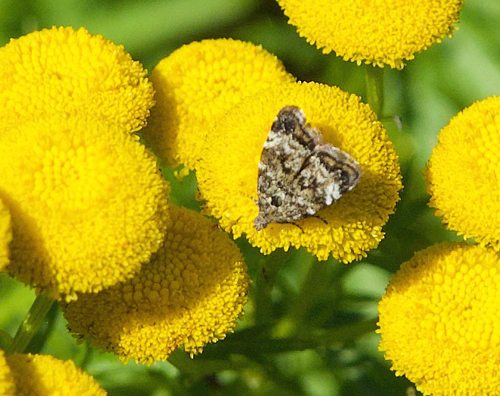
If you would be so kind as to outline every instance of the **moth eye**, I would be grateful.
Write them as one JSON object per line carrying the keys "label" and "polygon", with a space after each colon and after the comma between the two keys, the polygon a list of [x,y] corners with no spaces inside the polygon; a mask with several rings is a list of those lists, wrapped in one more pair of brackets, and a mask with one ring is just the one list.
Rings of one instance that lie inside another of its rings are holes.
{"label": "moth eye", "polygon": [[283,199],[279,196],[273,196],[271,200],[271,204],[274,206],[278,207],[282,205],[283,201]]}

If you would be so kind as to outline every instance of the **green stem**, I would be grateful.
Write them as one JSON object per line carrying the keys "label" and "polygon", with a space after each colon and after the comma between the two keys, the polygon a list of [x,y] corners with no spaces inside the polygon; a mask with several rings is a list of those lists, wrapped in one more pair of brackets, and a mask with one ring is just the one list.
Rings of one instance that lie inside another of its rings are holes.
{"label": "green stem", "polygon": [[25,351],[31,340],[36,333],[43,321],[46,315],[55,301],[47,296],[46,293],[41,293],[36,298],[29,312],[19,327],[15,336],[7,349],[7,354],[22,353]]}
{"label": "green stem", "polygon": [[284,338],[251,337],[247,334],[240,336],[237,332],[234,336],[223,341],[220,349],[213,348],[204,352],[199,358],[204,360],[217,359],[221,360],[225,357],[241,354],[247,356],[252,356],[260,354],[271,354],[282,353],[342,345],[343,344],[357,339],[363,335],[374,332],[377,328],[378,317],[362,321],[329,328],[315,330]]}
{"label": "green stem", "polygon": [[334,273],[338,271],[337,266],[331,263],[319,262],[310,256],[309,263],[304,262],[304,265],[310,265],[307,275],[301,286],[301,288],[294,300],[289,306],[287,314],[276,326],[273,336],[280,337],[289,337],[296,334],[305,328],[307,329],[310,325],[307,317],[310,313],[312,308],[318,303],[318,300],[325,291],[331,286],[330,281]]}
{"label": "green stem", "polygon": [[201,378],[208,375],[225,370],[236,370],[247,366],[248,364],[240,358],[235,358],[224,355],[224,359],[219,359],[212,354],[213,359],[207,359],[203,358],[206,352],[195,358],[191,359],[187,353],[181,349],[177,349],[168,357],[168,362],[176,368],[183,376],[185,381],[192,384],[199,380]]}
{"label": "green stem", "polygon": [[255,310],[255,325],[260,326],[272,323],[275,319],[273,315],[273,305],[271,295],[272,291],[279,269],[284,267],[288,261],[296,256],[295,252],[285,252],[278,250],[269,255],[264,258],[259,258],[258,260],[261,265],[261,269],[258,273],[255,282],[254,294]]}
{"label": "green stem", "polygon": [[365,69],[365,76],[366,92],[368,103],[374,112],[381,118],[382,114],[384,103],[384,69],[379,67],[375,67],[370,65],[366,65],[364,69]]}

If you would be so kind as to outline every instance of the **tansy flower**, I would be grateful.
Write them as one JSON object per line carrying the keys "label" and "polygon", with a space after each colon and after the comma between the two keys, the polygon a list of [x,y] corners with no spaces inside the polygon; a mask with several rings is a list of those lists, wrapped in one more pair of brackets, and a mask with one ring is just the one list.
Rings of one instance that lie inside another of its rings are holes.
{"label": "tansy flower", "polygon": [[276,84],[293,81],[293,77],[285,71],[284,66],[277,58],[260,47],[250,43],[229,39],[217,39],[191,43],[182,47],[160,62],[152,71],[151,78],[156,90],[156,103],[144,134],[145,138],[153,147],[158,156],[169,164],[175,165],[182,163],[193,170],[199,157],[199,151],[212,122],[217,120],[226,112],[245,97]]}
{"label": "tansy flower", "polygon": [[9,210],[0,198],[0,271],[2,271],[9,261],[9,244],[12,238],[11,220]]}
{"label": "tansy flower", "polygon": [[77,301],[64,305],[64,310],[70,331],[92,339],[95,345],[115,353],[124,361],[131,359],[144,363],[152,363],[157,360],[166,360],[171,352],[183,344],[186,351],[193,355],[202,351],[205,344],[222,339],[235,328],[235,321],[242,313],[249,281],[243,259],[238,249],[225,233],[200,214],[183,208],[171,207],[172,225],[168,228],[163,246],[134,278],[95,294],[83,294]]}
{"label": "tansy flower", "polygon": [[168,217],[166,213],[168,187],[158,172],[156,160],[137,140],[137,136],[124,133],[124,127],[108,124],[98,120],[76,117],[54,117],[21,123],[6,134],[0,134],[0,197],[11,211],[13,232],[13,239],[10,245],[11,261],[7,268],[10,273],[22,281],[40,289],[49,288],[53,298],[74,298],[76,292],[95,292],[132,276],[160,245]]}
{"label": "tansy flower", "polygon": [[75,395],[82,396],[104,396],[107,394],[92,377],[80,369],[70,360],[66,361],[62,361],[52,356],[48,355],[15,354],[6,358],[16,385],[16,396],[71,396]]}
{"label": "tansy flower", "polygon": [[[209,131],[206,150],[203,151],[197,172],[201,197],[206,200],[205,211],[219,220],[222,227],[236,238],[245,233],[249,241],[266,255],[280,246],[287,250],[290,246],[299,247],[303,246],[321,260],[327,259],[330,255],[346,263],[366,256],[366,251],[376,247],[384,235],[382,229],[399,198],[398,193],[402,186],[398,158],[382,124],[378,121],[374,112],[355,95],[351,95],[337,88],[315,83],[292,83],[275,87],[248,98],[241,105],[234,108]],[[257,194],[258,166],[268,133],[278,112],[285,106],[297,106],[305,112],[307,121],[321,132],[325,141],[348,153],[359,162],[363,174],[358,185],[339,200],[318,212],[316,217],[311,217],[289,224],[272,223],[260,232],[255,231],[254,220],[259,212],[256,204]]]}
{"label": "tansy flower", "polygon": [[385,358],[392,361],[392,368],[398,376],[404,375],[417,385],[417,389],[425,395],[500,395],[500,256],[492,250],[475,245],[449,243],[436,245],[419,252],[410,260],[406,262],[392,279],[379,305],[381,342],[380,349],[385,352]]}
{"label": "tansy flower", "polygon": [[424,50],[433,43],[438,42],[445,36],[451,36],[459,17],[459,13],[463,5],[463,0],[423,0],[419,1],[397,0],[371,1],[347,0],[277,0],[289,18],[289,23],[297,27],[299,35],[306,38],[309,43],[314,44],[326,54],[333,51],[347,61],[364,62],[382,67],[387,64],[394,68],[403,69],[405,60],[412,60],[416,53]]}
{"label": "tansy flower", "polygon": [[431,196],[429,205],[437,209],[436,214],[441,217],[448,228],[457,232],[467,238],[473,237],[483,246],[488,244],[496,250],[500,250],[500,135],[500,97],[493,97],[477,102],[454,117],[446,127],[440,132],[438,144],[434,149],[427,168],[428,191]]}
{"label": "tansy flower", "polygon": [[88,114],[95,118],[103,118],[123,126],[126,132],[131,132],[139,129],[143,126],[153,104],[154,91],[146,76],[147,71],[124,50],[123,46],[118,46],[99,35],[91,35],[84,27],[76,30],[70,27],[53,28],[31,33],[18,39],[14,39],[0,50],[0,112],[2,123],[15,124],[19,119],[28,117],[35,118],[55,113],[76,114]]}
{"label": "tansy flower", "polygon": [[17,396],[16,390],[16,386],[13,375],[10,368],[4,353],[0,348],[0,395],[5,396]]}

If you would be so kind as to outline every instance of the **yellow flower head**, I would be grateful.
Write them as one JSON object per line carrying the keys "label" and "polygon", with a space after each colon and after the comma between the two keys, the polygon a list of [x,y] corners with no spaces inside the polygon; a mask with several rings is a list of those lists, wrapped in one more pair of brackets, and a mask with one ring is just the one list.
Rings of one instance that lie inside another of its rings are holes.
{"label": "yellow flower head", "polygon": [[500,256],[493,250],[474,245],[448,243],[433,246],[415,254],[413,258],[404,264],[391,281],[379,305],[379,322],[381,337],[380,350],[385,351],[385,358],[393,362],[392,368],[398,376],[403,375],[416,384],[419,391],[426,395],[458,395],[479,396],[500,394]]}
{"label": "yellow flower head", "polygon": [[137,136],[124,133],[124,127],[108,124],[102,121],[84,118],[54,117],[22,123],[5,134],[0,134],[0,167],[2,174],[0,181],[0,197],[11,211],[13,232],[13,239],[10,245],[11,262],[6,269],[24,282],[40,289],[49,288],[54,298],[73,298],[76,292],[95,292],[132,276],[160,245],[168,219],[167,212],[168,187],[158,172],[156,160],[137,140]]}
{"label": "yellow flower head", "polygon": [[429,205],[437,209],[436,214],[441,217],[448,228],[455,231],[467,238],[474,237],[482,246],[489,245],[500,251],[500,149],[500,97],[492,97],[481,101],[477,102],[454,117],[446,127],[439,133],[439,141],[434,149],[427,168],[428,191],[431,196]]}
{"label": "yellow flower head", "polygon": [[9,261],[9,244],[12,240],[12,236],[11,221],[10,212],[1,199],[0,200],[0,271],[2,271]]}
{"label": "yellow flower head", "polygon": [[[237,238],[245,232],[249,241],[267,254],[279,247],[287,248],[304,246],[321,260],[327,259],[330,254],[346,263],[366,256],[366,251],[375,248],[383,237],[382,227],[387,221],[399,198],[398,192],[402,187],[398,158],[382,124],[378,122],[375,113],[355,95],[351,95],[337,88],[315,83],[292,83],[281,85],[251,97],[231,111],[212,128],[197,171],[201,198],[206,200],[206,212],[219,220],[222,227]],[[330,206],[319,211],[316,217],[310,217],[291,224],[281,224],[273,223],[258,233],[254,227],[254,220],[258,214],[257,195],[258,166],[268,133],[277,114],[284,106],[296,106],[303,109],[310,124],[320,130],[325,141],[348,153],[359,162],[363,174],[359,183],[355,188]]]}
{"label": "yellow flower head", "polygon": [[364,62],[382,67],[387,64],[394,68],[403,69],[405,60],[413,59],[415,54],[424,50],[433,43],[438,42],[446,35],[451,36],[459,17],[459,13],[463,5],[463,0],[295,0],[277,0],[289,18],[289,23],[297,27],[299,34],[327,54],[333,51],[347,61]]}
{"label": "yellow flower head", "polygon": [[0,348],[0,395],[5,396],[19,396],[16,392],[16,385],[14,380],[14,376],[11,371],[10,366],[4,353]]}
{"label": "yellow flower head", "polygon": [[107,394],[92,377],[77,367],[71,360],[63,361],[49,355],[15,354],[7,358],[11,371],[14,377],[17,388],[16,396],[72,396],[76,395],[81,396],[104,396]]}
{"label": "yellow flower head", "polygon": [[92,339],[95,345],[115,353],[124,361],[131,359],[148,364],[158,360],[166,360],[172,351],[182,345],[192,355],[201,352],[205,344],[222,339],[235,328],[235,321],[242,313],[247,297],[248,278],[245,265],[238,249],[230,239],[210,221],[196,212],[171,206],[172,225],[168,228],[166,239],[160,249],[133,279],[96,294],[81,295],[77,301],[65,305],[64,309],[70,331]]}
{"label": "yellow flower head", "polygon": [[123,46],[118,46],[99,35],[91,35],[84,27],[76,30],[70,27],[54,28],[35,32],[13,40],[0,50],[0,115],[3,123],[15,123],[21,118],[30,117],[34,118],[56,113],[75,114],[87,114],[97,118],[104,118],[111,122],[123,125],[126,132],[132,132],[144,126],[152,106],[154,93],[152,85],[145,76],[147,72],[138,61],[133,61],[130,55],[124,51]]}
{"label": "yellow flower head", "polygon": [[182,47],[160,62],[152,71],[151,78],[156,90],[156,105],[148,122],[148,127],[144,132],[145,138],[153,147],[158,156],[168,163],[175,165],[182,163],[193,170],[199,158],[199,150],[208,132],[208,125],[220,117],[244,97],[281,82],[289,82],[294,80],[277,58],[260,47],[250,43],[229,39],[217,39],[191,43]]}

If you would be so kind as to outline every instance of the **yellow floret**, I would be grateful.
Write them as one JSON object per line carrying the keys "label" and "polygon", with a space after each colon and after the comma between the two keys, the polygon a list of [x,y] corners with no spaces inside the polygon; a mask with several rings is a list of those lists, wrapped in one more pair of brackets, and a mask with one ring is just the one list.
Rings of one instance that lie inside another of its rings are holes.
{"label": "yellow floret", "polygon": [[107,394],[92,377],[75,366],[71,360],[63,361],[49,355],[15,354],[8,357],[8,362],[17,385],[17,389],[16,396],[97,396],[104,396]]}
{"label": "yellow floret", "polygon": [[193,170],[199,158],[199,151],[208,133],[210,124],[215,121],[245,97],[274,85],[294,80],[277,58],[260,47],[250,43],[229,39],[217,39],[191,43],[182,47],[160,62],[152,71],[151,78],[156,90],[156,103],[144,134],[146,139],[153,147],[158,156],[167,163],[174,165],[181,163]]}
{"label": "yellow floret", "polygon": [[[234,108],[209,131],[209,138],[197,171],[201,198],[206,200],[205,212],[219,219],[221,227],[237,238],[245,233],[251,244],[260,248],[262,253],[267,254],[278,248],[305,247],[320,260],[326,260],[330,255],[346,263],[365,257],[367,251],[376,247],[384,235],[382,228],[392,213],[399,198],[398,192],[402,186],[398,158],[384,128],[368,105],[361,103],[358,96],[349,94],[337,88],[314,83],[292,83],[272,88],[246,99],[244,103]],[[257,194],[258,166],[265,141],[272,124],[280,109],[292,105],[303,109],[309,122],[321,132],[325,141],[348,153],[359,162],[363,174],[358,185],[339,200],[318,212],[316,217],[311,217],[288,224],[273,223],[258,233],[254,227],[254,220],[258,213],[256,202]]]}
{"label": "yellow floret", "polygon": [[150,364],[157,360],[166,360],[173,350],[182,345],[192,355],[200,353],[205,345],[223,339],[228,332],[232,332],[247,300],[248,278],[242,256],[235,244],[211,222],[196,212],[171,206],[172,225],[167,229],[165,242],[161,248],[133,279],[96,294],[81,295],[77,301],[63,306],[70,331],[92,339],[95,345],[115,353],[124,361],[131,359]]}
{"label": "yellow floret", "polygon": [[10,212],[1,199],[0,200],[0,271],[2,271],[9,262],[9,245],[12,239],[11,219]]}
{"label": "yellow floret", "polygon": [[96,118],[103,118],[111,122],[122,125],[126,133],[135,131],[145,125],[150,109],[154,103],[153,99],[154,93],[152,85],[145,76],[147,72],[139,62],[133,60],[123,47],[114,44],[100,35],[91,35],[84,27],[76,30],[70,27],[56,27],[31,33],[18,39],[14,39],[4,47],[0,48],[0,119],[3,124],[16,124],[21,119],[42,117],[52,114],[86,114]]}
{"label": "yellow floret", "polygon": [[18,396],[16,389],[15,378],[11,371],[10,366],[4,353],[0,348],[0,395],[5,396]]}
{"label": "yellow floret", "polygon": [[439,133],[439,141],[434,149],[427,168],[428,191],[431,196],[429,205],[437,209],[436,214],[441,217],[448,228],[457,232],[467,238],[474,238],[483,246],[488,245],[500,251],[500,132],[500,97],[492,97],[481,101],[477,102],[454,117],[446,127]]}
{"label": "yellow floret", "polygon": [[334,52],[345,60],[359,63],[364,62],[382,67],[387,64],[394,68],[403,69],[405,60],[412,60],[416,53],[423,51],[446,36],[451,36],[459,17],[459,13],[463,6],[463,0],[334,0],[277,0],[289,18],[289,23],[297,27],[298,33],[310,43],[315,45],[326,53]]}
{"label": "yellow floret", "polygon": [[41,289],[48,288],[54,298],[74,298],[77,292],[95,292],[131,277],[159,246],[164,235],[169,188],[158,172],[156,160],[134,136],[124,133],[124,128],[88,118],[55,117],[24,123],[4,134],[0,133],[0,167],[2,174],[0,181],[0,196],[11,212],[14,237],[10,247],[11,261],[7,268],[10,273],[26,283]]}
{"label": "yellow floret", "polygon": [[399,375],[404,375],[417,385],[417,389],[425,395],[458,395],[479,396],[500,394],[500,256],[493,250],[474,245],[450,244],[435,245],[416,254],[412,259],[405,263],[391,281],[379,305],[381,343],[379,349],[385,352],[385,359],[393,361],[392,369]]}

